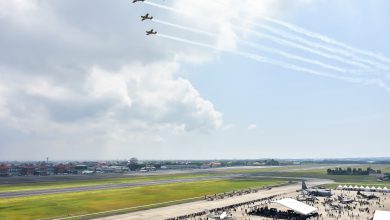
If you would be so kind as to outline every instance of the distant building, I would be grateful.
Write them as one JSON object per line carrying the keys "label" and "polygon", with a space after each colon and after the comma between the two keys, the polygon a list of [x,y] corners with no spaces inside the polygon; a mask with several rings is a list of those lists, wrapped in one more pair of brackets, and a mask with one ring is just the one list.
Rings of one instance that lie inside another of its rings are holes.
{"label": "distant building", "polygon": [[65,170],[65,165],[61,163],[54,166],[54,174],[64,174]]}
{"label": "distant building", "polygon": [[103,166],[100,168],[103,173],[120,173],[129,172],[129,168],[126,166]]}
{"label": "distant building", "polygon": [[196,165],[178,164],[174,164],[172,165],[167,165],[161,166],[161,169],[196,169],[200,167]]}
{"label": "distant building", "polygon": [[212,162],[208,165],[211,167],[220,167],[222,165],[221,162]]}
{"label": "distant building", "polygon": [[32,164],[23,164],[25,165],[21,165],[20,168],[20,175],[34,175],[35,170],[35,166]]}
{"label": "distant building", "polygon": [[9,176],[9,166],[6,164],[0,164],[0,176]]}
{"label": "distant building", "polygon": [[17,165],[10,165],[8,171],[8,175],[11,176],[17,176],[21,175],[21,167]]}

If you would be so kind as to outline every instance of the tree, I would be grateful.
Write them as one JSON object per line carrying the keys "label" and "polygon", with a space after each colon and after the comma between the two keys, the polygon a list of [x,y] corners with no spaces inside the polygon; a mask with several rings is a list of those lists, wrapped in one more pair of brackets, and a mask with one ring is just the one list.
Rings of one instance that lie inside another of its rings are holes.
{"label": "tree", "polygon": [[138,161],[139,160],[135,157],[134,157],[130,159],[129,162],[129,168],[132,172],[133,171],[137,170],[139,166]]}

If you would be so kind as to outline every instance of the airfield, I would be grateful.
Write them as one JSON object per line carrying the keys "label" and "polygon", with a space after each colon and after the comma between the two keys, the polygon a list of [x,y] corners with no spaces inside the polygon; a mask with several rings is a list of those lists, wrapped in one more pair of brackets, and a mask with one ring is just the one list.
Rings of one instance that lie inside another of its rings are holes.
{"label": "airfield", "polygon": [[[142,220],[151,219],[166,219],[178,216],[184,216],[193,213],[201,212],[205,210],[216,209],[223,207],[230,206],[241,203],[245,203],[262,198],[264,198],[275,195],[288,195],[294,192],[300,188],[300,184],[296,182],[296,184],[284,186],[276,187],[269,190],[265,189],[258,192],[244,195],[225,198],[213,201],[199,201],[177,205],[155,209],[143,211],[136,212],[117,216],[113,216],[104,218],[96,218],[102,220],[127,219],[144,219]],[[313,180],[310,182],[313,186],[331,183],[331,181],[323,180]]]}
{"label": "airfield", "polygon": [[[305,179],[309,187],[322,186],[333,189],[339,184],[348,185],[389,186],[388,182],[378,182],[375,177],[365,176],[326,175],[326,169],[332,167],[341,167],[333,164],[319,165],[310,165],[269,167],[238,167],[185,170],[175,170],[145,173],[131,173],[111,175],[75,175],[36,177],[37,176],[23,177],[1,178],[0,191],[0,219],[117,219],[177,219],[181,216],[190,216],[196,213],[200,214],[191,219],[206,219],[205,210],[222,210],[228,207],[236,207],[236,211],[229,210],[235,219],[267,219],[263,217],[247,216],[242,210],[250,210],[265,205],[271,207],[273,200],[284,198],[297,198],[298,194],[297,190],[301,189],[301,180]],[[326,214],[332,209],[321,203],[320,197],[318,203],[312,204],[322,215],[320,219],[336,219]],[[388,202],[388,195],[377,195],[381,197],[381,210],[390,210]],[[372,217],[373,211],[378,208],[375,204],[371,204],[369,212],[365,214],[360,213],[359,216]],[[390,169],[389,165],[378,165],[385,173]],[[349,197],[353,197],[352,193],[344,192]],[[364,166],[362,165],[342,165],[346,166]],[[340,215],[347,214],[344,210]]]}
{"label": "airfield", "polygon": [[[95,218],[99,220],[134,219],[144,220],[149,219],[219,219],[217,218],[210,218],[210,213],[206,210],[222,210],[216,216],[220,215],[224,211],[229,212],[230,219],[245,220],[250,219],[254,220],[259,219],[274,219],[262,216],[258,216],[248,213],[262,207],[275,208],[279,210],[286,211],[289,209],[273,202],[285,198],[298,198],[302,194],[296,191],[300,189],[300,184],[291,185],[278,187],[268,190],[260,191],[256,193],[226,198],[214,201],[200,201],[165,207],[109,217]],[[379,199],[367,200],[357,197],[356,192],[340,190],[333,190],[331,197],[319,197],[314,201],[306,201],[305,203],[314,207],[318,210],[318,216],[312,219],[372,219],[375,210],[390,210],[390,198],[388,194],[380,193],[370,193],[370,195],[375,195]],[[331,181],[323,180],[313,180],[309,182],[312,187],[329,183]],[[339,196],[353,200],[353,202],[345,203],[339,201]],[[257,201],[260,199],[271,198],[264,201]],[[195,216],[194,214],[203,212],[208,214],[199,214]],[[235,207],[233,208],[222,208],[224,207]]]}

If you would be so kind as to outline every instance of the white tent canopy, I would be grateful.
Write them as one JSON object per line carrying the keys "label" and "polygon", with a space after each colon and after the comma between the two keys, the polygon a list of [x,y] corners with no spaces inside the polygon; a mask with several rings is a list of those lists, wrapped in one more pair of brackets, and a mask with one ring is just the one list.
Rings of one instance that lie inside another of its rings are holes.
{"label": "white tent canopy", "polygon": [[293,210],[298,213],[302,214],[303,215],[308,215],[313,213],[317,211],[318,210],[314,207],[310,206],[306,204],[291,198],[286,198],[273,202],[279,204]]}
{"label": "white tent canopy", "polygon": [[390,211],[386,211],[376,210],[374,215],[373,220],[389,220],[390,218]]}

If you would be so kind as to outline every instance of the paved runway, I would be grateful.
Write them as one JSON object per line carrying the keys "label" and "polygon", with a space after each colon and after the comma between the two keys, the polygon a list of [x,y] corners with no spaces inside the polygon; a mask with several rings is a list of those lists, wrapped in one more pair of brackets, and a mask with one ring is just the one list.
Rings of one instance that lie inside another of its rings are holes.
{"label": "paved runway", "polygon": [[[272,188],[271,190],[260,191],[256,193],[233,197],[212,201],[199,201],[164,207],[141,211],[134,212],[126,214],[111,216],[109,217],[97,218],[97,220],[139,220],[147,220],[154,219],[159,220],[177,216],[180,216],[212,209],[249,201],[253,201],[253,200],[267,197],[272,195],[286,193],[294,192],[301,188],[301,184],[296,184],[292,185],[284,186]],[[313,186],[330,183],[333,181],[325,180],[313,180],[313,179],[308,182],[309,186]]]}
{"label": "paved runway", "polygon": [[[228,179],[242,177],[248,177],[252,176],[270,178],[268,177],[277,178],[292,178],[290,177],[277,177],[277,173],[291,169],[290,166],[281,167],[287,169],[269,172],[262,172],[261,169],[270,168],[266,166],[264,167],[249,167],[251,169],[259,169],[259,173],[237,174],[223,174],[216,176],[205,177],[189,178],[166,180],[160,180],[144,182],[139,182],[116,184],[109,184],[90,186],[88,186],[44,189],[36,190],[14,191],[8,192],[0,192],[0,198],[8,198],[23,197],[41,195],[64,193],[88,191],[96,190],[113,189],[132,187],[155,185],[183,182],[188,182],[218,179]],[[216,174],[220,171],[228,170],[243,169],[248,167],[232,167],[228,168],[213,168],[202,170],[197,169],[195,170],[180,170],[166,171],[151,173],[135,173],[124,175],[123,174],[117,175],[114,174],[110,175],[96,175],[92,176],[82,175],[57,176],[37,177],[33,176],[23,177],[2,178],[0,184],[8,184],[26,182],[24,183],[41,182],[47,182],[66,181],[94,179],[117,178],[122,178],[141,175],[146,176],[151,175],[192,173],[207,174]],[[296,170],[309,169],[314,169],[319,167],[312,167],[308,168],[295,168]]]}
{"label": "paved runway", "polygon": [[0,193],[0,198],[6,198],[23,197],[41,195],[53,194],[75,192],[79,192],[95,190],[99,190],[112,189],[133,187],[146,186],[164,184],[188,182],[200,181],[220,179],[228,179],[241,177],[243,175],[235,174],[230,175],[226,175],[205,177],[187,178],[177,179],[161,180],[141,182],[126,183],[116,184],[110,184],[90,186],[73,187],[61,188],[57,188],[36,190],[20,191],[4,192]]}

